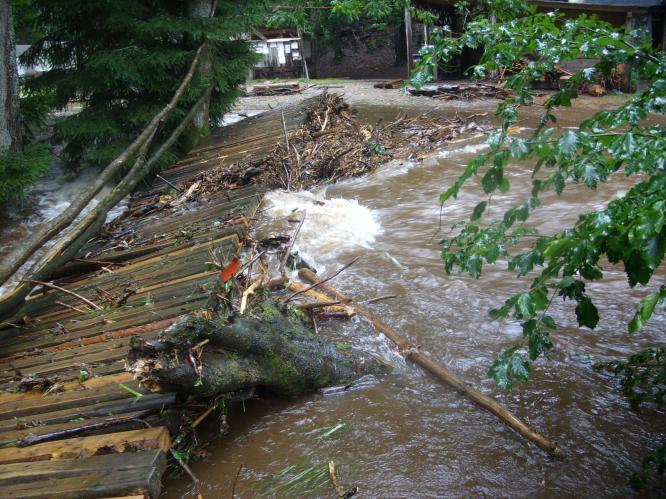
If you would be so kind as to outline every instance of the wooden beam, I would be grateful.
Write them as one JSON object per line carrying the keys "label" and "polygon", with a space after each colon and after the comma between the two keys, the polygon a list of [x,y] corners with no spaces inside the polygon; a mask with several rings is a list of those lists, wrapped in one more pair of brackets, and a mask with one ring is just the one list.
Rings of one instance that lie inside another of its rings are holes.
{"label": "wooden beam", "polygon": [[160,427],[122,432],[88,437],[81,437],[35,445],[23,448],[10,448],[0,449],[0,465],[8,464],[63,459],[75,459],[86,455],[91,456],[101,452],[122,453],[137,449],[142,450],[160,450],[167,452],[171,444],[168,428]]}

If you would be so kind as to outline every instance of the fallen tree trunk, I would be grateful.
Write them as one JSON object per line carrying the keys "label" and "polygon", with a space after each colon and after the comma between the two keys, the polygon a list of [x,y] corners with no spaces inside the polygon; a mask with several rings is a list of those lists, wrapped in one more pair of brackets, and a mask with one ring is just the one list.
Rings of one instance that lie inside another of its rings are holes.
{"label": "fallen tree trunk", "polygon": [[39,228],[33,231],[29,238],[25,241],[14,251],[0,262],[0,284],[5,282],[40,248],[50,239],[69,226],[100,190],[120,172],[122,168],[144,145],[149,144],[159,127],[168,117],[176,106],[183,95],[193,77],[206,43],[199,47],[188,71],[169,103],[156,115],[136,139],[116,158],[112,161],[83,193],[76,198],[72,202],[62,213],[45,223]]}
{"label": "fallen tree trunk", "polygon": [[324,282],[316,274],[304,268],[299,271],[299,276],[308,282],[316,284],[318,288],[337,300],[354,308],[358,314],[370,320],[374,327],[396,344],[405,358],[420,366],[441,381],[458,390],[481,407],[491,412],[520,435],[529,440],[551,455],[557,457],[561,457],[561,452],[556,443],[536,432],[509,411],[507,407],[472,387],[463,380],[414,346],[405,338],[392,328],[383,322],[370,311],[356,304],[352,303],[352,299]]}
{"label": "fallen tree trunk", "polygon": [[316,337],[282,306],[267,302],[262,305],[262,318],[236,316],[208,319],[200,315],[190,315],[176,323],[164,332],[159,343],[135,345],[129,356],[132,370],[143,385],[153,390],[175,390],[204,397],[210,397],[255,387],[262,387],[282,396],[294,396],[311,392],[327,386],[346,384],[366,374],[383,374],[390,370],[387,364],[368,354],[337,344],[327,343]]}
{"label": "fallen tree trunk", "polygon": [[147,162],[145,157],[150,140],[144,143],[132,168],[110,193],[101,200],[98,205],[73,227],[69,233],[58,241],[49,251],[38,265],[29,272],[29,276],[33,283],[23,282],[10,292],[0,299],[0,318],[6,317],[14,313],[21,305],[34,286],[34,281],[48,281],[62,266],[75,257],[81,248],[92,238],[97,235],[105,222],[108,212],[126,196],[132,192],[135,188],[151,171],[153,167],[166,151],[173,146],[176,141],[185,130],[197,112],[200,105],[207,95],[206,93],[193,107],[168,138],[151,157]]}

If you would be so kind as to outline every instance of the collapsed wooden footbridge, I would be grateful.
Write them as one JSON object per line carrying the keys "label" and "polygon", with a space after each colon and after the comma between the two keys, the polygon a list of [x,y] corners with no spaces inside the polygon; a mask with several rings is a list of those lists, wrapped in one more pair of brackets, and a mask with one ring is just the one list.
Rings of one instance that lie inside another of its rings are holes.
{"label": "collapsed wooden footbridge", "polygon": [[[90,241],[53,284],[62,289],[43,287],[32,294],[16,319],[0,326],[0,497],[158,497],[172,437],[160,416],[164,409],[182,403],[174,393],[150,393],[139,386],[125,370],[125,360],[133,337],[151,340],[181,316],[204,306],[220,272],[210,265],[211,257],[225,263],[238,253],[262,198],[262,189],[254,185],[215,193],[205,198],[164,207],[164,196],[176,196],[182,185],[204,170],[268,152],[287,130],[295,129],[304,119],[308,101],[297,106],[270,111],[220,130],[133,197],[125,215],[113,225],[113,230]],[[92,308],[82,302],[80,296],[97,305]],[[36,385],[39,390],[25,390]]]}

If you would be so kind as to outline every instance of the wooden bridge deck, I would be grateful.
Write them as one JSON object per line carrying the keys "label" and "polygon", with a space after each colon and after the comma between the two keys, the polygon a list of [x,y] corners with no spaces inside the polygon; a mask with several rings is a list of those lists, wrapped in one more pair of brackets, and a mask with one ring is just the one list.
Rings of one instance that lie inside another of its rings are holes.
{"label": "wooden bridge deck", "polygon": [[[115,227],[112,235],[91,241],[75,261],[70,262],[55,284],[100,304],[100,294],[120,296],[131,286],[136,292],[122,305],[93,312],[74,296],[47,288],[32,294],[20,314],[25,319],[22,327],[0,327],[0,497],[64,497],[159,496],[171,436],[165,426],[147,426],[146,420],[159,420],[160,411],[179,402],[176,393],[151,393],[139,386],[125,370],[125,360],[133,335],[150,340],[183,315],[203,306],[219,274],[209,266],[211,252],[222,262],[229,261],[238,251],[263,195],[260,188],[252,186],[224,192],[180,208],[157,209],[159,197],[200,172],[215,166],[266,153],[283,136],[282,111],[275,110],[245,120],[213,135],[204,146],[193,151],[162,174],[168,183],[158,179],[132,199],[129,212],[143,212],[142,216],[125,215]],[[288,129],[296,128],[304,115],[305,104],[283,110]],[[46,380],[56,385],[51,391],[22,391],[27,382]]]}

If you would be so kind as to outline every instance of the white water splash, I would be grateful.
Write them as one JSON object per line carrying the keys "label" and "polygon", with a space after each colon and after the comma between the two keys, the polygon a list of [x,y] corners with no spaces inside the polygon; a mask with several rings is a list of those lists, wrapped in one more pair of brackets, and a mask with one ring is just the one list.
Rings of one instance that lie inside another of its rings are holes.
{"label": "white water splash", "polygon": [[273,218],[289,218],[293,213],[293,218],[299,218],[295,211],[306,211],[306,217],[294,247],[308,263],[316,265],[337,262],[339,254],[361,248],[371,248],[381,229],[378,214],[354,200],[337,198],[333,199],[326,199],[323,191],[316,193],[304,191],[297,192],[271,191],[264,199],[269,204],[267,214]]}
{"label": "white water splash", "polygon": [[[0,228],[0,244],[2,244],[2,256],[6,255],[21,245],[35,228],[46,223],[64,211],[71,203],[99,174],[99,170],[95,168],[89,168],[82,171],[72,178],[67,173],[63,165],[56,163],[50,167],[49,171],[26,193],[26,197],[23,203],[25,208],[16,210],[6,209],[5,213],[1,214],[3,224]],[[0,286],[0,297],[14,288],[24,274],[45,255],[49,248],[55,244],[55,238],[49,241],[24,264],[19,269],[9,280]],[[111,191],[112,185],[106,185],[92,200],[69,227],[61,232],[58,237],[67,233],[71,227],[96,206],[103,197]],[[129,195],[107,213],[106,223],[123,214],[129,203]]]}
{"label": "white water splash", "polygon": [[454,149],[440,151],[437,158],[444,159],[442,158],[457,157],[463,155],[471,154],[475,154],[480,152],[489,148],[488,143],[482,142],[484,143],[468,144],[463,147]]}

